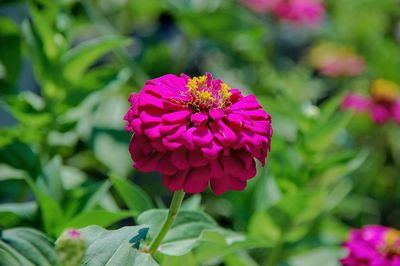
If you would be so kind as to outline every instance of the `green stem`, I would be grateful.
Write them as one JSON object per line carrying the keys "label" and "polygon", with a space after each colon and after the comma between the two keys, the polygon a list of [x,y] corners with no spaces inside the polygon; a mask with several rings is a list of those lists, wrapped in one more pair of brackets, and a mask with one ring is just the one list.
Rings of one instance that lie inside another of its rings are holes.
{"label": "green stem", "polygon": [[149,252],[150,254],[154,254],[169,230],[177,214],[186,193],[181,190],[179,190],[174,193],[171,204],[169,209],[168,214],[163,223],[160,230],[157,234],[156,236],[151,243],[149,248]]}

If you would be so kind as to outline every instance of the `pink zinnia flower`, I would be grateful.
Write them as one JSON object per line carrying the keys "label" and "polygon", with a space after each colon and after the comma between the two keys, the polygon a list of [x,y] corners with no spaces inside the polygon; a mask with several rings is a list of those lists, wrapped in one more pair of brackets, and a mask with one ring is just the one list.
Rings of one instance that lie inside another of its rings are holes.
{"label": "pink zinnia flower", "polygon": [[292,23],[296,25],[305,26],[316,26],[320,24],[324,16],[325,10],[324,5],[320,1],[316,0],[282,0],[274,6],[273,11],[274,14],[281,19]]}
{"label": "pink zinnia flower", "polygon": [[246,185],[246,181],[256,175],[255,157],[263,164],[270,149],[270,143],[272,134],[271,119],[270,115],[264,111],[254,95],[243,96],[238,89],[231,89],[220,80],[213,80],[212,75],[208,73],[203,76],[191,78],[183,74],[177,76],[170,74],[148,81],[140,93],[130,95],[131,107],[123,118],[127,121],[126,129],[133,132],[130,148],[131,156],[134,162],[134,167],[143,172],[158,171],[162,173],[163,183],[172,191],[183,189],[186,193],[196,193],[204,191],[210,182],[211,187],[215,194],[221,194],[228,190],[243,190]]}
{"label": "pink zinnia flower", "polygon": [[342,265],[347,266],[400,266],[400,231],[391,228],[378,225],[368,225],[360,229],[355,229],[350,232],[349,240],[342,245],[348,250],[348,255],[341,260]]}
{"label": "pink zinnia flower", "polygon": [[364,61],[361,57],[354,53],[352,49],[348,47],[329,43],[324,43],[319,45],[318,45],[312,49],[310,56],[311,63],[324,75],[332,77],[347,76],[356,76],[362,73],[364,69]]}
{"label": "pink zinnia flower", "polygon": [[379,124],[386,122],[390,120],[394,120],[395,122],[400,123],[400,101],[398,98],[398,84],[382,79],[376,79],[372,84],[370,92],[372,96],[368,97],[354,93],[351,93],[346,96],[342,103],[342,108],[346,110],[347,109],[352,109],[362,113],[365,112],[369,114],[374,122]]}

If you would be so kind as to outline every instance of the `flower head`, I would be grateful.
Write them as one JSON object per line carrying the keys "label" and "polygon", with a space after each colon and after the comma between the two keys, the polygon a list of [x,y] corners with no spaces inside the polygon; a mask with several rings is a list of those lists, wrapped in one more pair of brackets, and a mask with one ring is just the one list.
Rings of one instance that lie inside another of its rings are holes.
{"label": "flower head", "polygon": [[323,4],[318,0],[241,0],[244,5],[249,7],[255,12],[259,13],[270,12],[279,19],[285,21],[289,22],[295,25],[302,26],[314,26],[319,25],[322,21],[325,11]]}
{"label": "flower head", "polygon": [[281,19],[292,23],[293,24],[303,26],[316,26],[320,24],[324,16],[325,10],[324,6],[320,1],[316,0],[281,0],[273,9],[274,14]]}
{"label": "flower head", "polygon": [[362,73],[364,69],[364,60],[359,56],[349,47],[339,45],[331,43],[323,43],[318,45],[311,50],[310,57],[311,64],[319,70],[323,75],[332,77],[345,76],[356,76]]}
{"label": "flower head", "polygon": [[365,112],[369,113],[373,121],[378,124],[393,120],[398,123],[400,123],[400,110],[399,87],[396,83],[387,80],[381,79],[376,79],[372,84],[370,90],[370,97],[368,97],[354,93],[351,93],[346,96],[342,103],[342,109],[352,109],[358,112]]}
{"label": "flower head", "polygon": [[195,193],[204,191],[210,185],[215,194],[221,194],[228,190],[243,190],[246,185],[246,181],[256,175],[255,157],[264,165],[266,157],[270,149],[270,143],[272,135],[271,118],[269,114],[263,110],[254,95],[243,96],[238,89],[232,89],[220,80],[213,79],[210,73],[205,75],[191,78],[183,74],[177,76],[170,74],[148,81],[140,93],[131,95],[130,99],[131,107],[123,118],[127,121],[126,129],[133,132],[130,147],[131,156],[134,162],[134,167],[143,172],[157,171],[161,172],[164,184],[172,191],[183,189],[186,193]]}
{"label": "flower head", "polygon": [[351,231],[349,239],[343,245],[348,251],[348,255],[341,260],[342,265],[347,266],[396,266],[400,265],[400,231],[395,229],[378,225],[368,225],[360,229],[356,229]]}

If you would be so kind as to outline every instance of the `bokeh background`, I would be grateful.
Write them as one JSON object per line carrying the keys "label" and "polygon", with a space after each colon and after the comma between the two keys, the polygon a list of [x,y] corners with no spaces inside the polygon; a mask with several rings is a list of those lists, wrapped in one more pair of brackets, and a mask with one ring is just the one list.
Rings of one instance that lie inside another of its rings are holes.
{"label": "bokeh background", "polygon": [[[101,0],[13,1],[1,0],[0,8],[0,228],[5,229],[21,226],[36,228],[54,239],[66,228],[98,224],[109,229],[133,224],[138,213],[154,206],[161,207],[168,205],[171,193],[163,187],[158,173],[146,174],[135,172],[128,150],[130,134],[125,132],[123,117],[129,106],[127,100],[131,92],[140,90],[146,80],[170,73],[194,76],[209,72],[231,86],[242,90],[245,94],[254,93],[273,118],[274,134],[267,167],[260,170],[244,192],[229,192],[217,198],[209,191],[188,198],[186,207],[205,211],[222,226],[269,243],[265,248],[244,247],[212,253],[206,250],[193,251],[193,265],[282,265],[301,266],[340,265],[338,261],[345,253],[340,247],[350,228],[371,224],[382,224],[400,229],[400,124],[393,120],[375,124],[368,114],[344,111],[340,106],[343,99],[350,91],[368,95],[373,81],[380,78],[400,85],[400,2],[396,0],[327,0],[320,3],[323,9],[302,15],[289,17],[262,6],[263,1],[203,0]],[[137,192],[132,204],[120,188],[128,186]],[[325,69],[326,56],[336,62],[333,72]]]}

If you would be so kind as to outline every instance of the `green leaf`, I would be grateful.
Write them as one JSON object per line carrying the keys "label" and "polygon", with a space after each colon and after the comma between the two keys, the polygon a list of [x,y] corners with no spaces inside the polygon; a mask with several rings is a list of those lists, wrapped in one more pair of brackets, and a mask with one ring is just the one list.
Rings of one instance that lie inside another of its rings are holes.
{"label": "green leaf", "polygon": [[172,266],[170,265],[177,266],[197,266],[193,253],[190,252],[185,255],[181,256],[170,256],[164,255],[162,259],[161,265],[164,266]]}
{"label": "green leaf", "polygon": [[144,190],[137,186],[133,183],[118,177],[114,175],[110,175],[110,178],[115,188],[128,207],[130,211],[135,212],[133,213],[138,214],[154,207],[150,197],[149,197]]}
{"label": "green leaf", "polygon": [[120,47],[129,43],[129,39],[123,37],[115,36],[104,36],[96,39],[87,41],[81,44],[67,52],[63,56],[61,60],[63,67],[64,76],[69,80],[73,82],[76,82],[80,80],[85,72],[93,63],[99,59],[108,52],[116,48]]}
{"label": "green leaf", "polygon": [[39,158],[35,152],[34,152],[30,146],[22,142],[14,141],[14,142],[0,148],[0,161],[9,165],[14,168],[19,169],[26,170],[30,174],[32,178],[36,178],[39,173],[40,173],[41,169]]}
{"label": "green leaf", "polygon": [[129,154],[128,147],[130,136],[126,132],[118,130],[105,129],[95,128],[92,133],[92,142],[94,153],[97,159],[110,169],[112,172],[116,173],[121,176],[127,176],[130,171],[132,171],[132,163],[131,158]]}
{"label": "green leaf", "polygon": [[13,228],[15,229],[4,230],[0,239],[0,253],[9,254],[5,256],[10,260],[14,260],[18,261],[18,264],[7,264],[10,265],[34,265],[53,266],[59,265],[59,263],[55,252],[53,243],[42,233],[33,229],[27,228]]}
{"label": "green leaf", "polygon": [[37,210],[37,206],[36,202],[28,202],[24,203],[6,203],[0,205],[0,228],[8,228],[17,225],[23,221],[27,222],[33,220]]}
{"label": "green leaf", "polygon": [[326,198],[326,194],[321,191],[309,191],[305,190],[289,194],[284,197],[278,202],[265,211],[258,212],[253,215],[250,221],[249,228],[249,234],[251,236],[275,243],[283,241],[295,241],[301,239],[311,227],[312,223],[324,210]]}
{"label": "green leaf", "polygon": [[58,234],[57,229],[63,222],[63,213],[60,206],[57,201],[56,201],[50,196],[42,192],[34,182],[30,179],[26,177],[26,181],[31,189],[34,193],[40,209],[42,219],[46,233],[54,236]]}
{"label": "green leaf", "polygon": [[93,209],[105,196],[109,190],[111,186],[111,183],[108,181],[106,181],[95,190],[95,192],[91,193],[91,195],[90,197],[82,209],[82,211],[88,211]]}
{"label": "green leaf", "polygon": [[207,263],[218,258],[221,259],[225,256],[229,254],[235,254],[240,251],[257,248],[264,248],[273,246],[271,242],[261,241],[257,239],[248,237],[237,233],[225,230],[215,230],[203,232],[201,244],[196,248],[195,256],[197,263],[202,265]]}
{"label": "green leaf", "polygon": [[113,230],[109,231],[97,226],[90,226],[79,230],[86,242],[87,248],[82,264],[87,266],[108,265],[106,266],[121,265],[134,265],[153,266],[158,265],[149,254],[145,254],[132,247],[128,240],[133,238],[138,234],[140,229],[147,228],[147,226],[130,226],[121,228],[117,230]]}
{"label": "green leaf", "polygon": [[336,137],[339,132],[344,129],[350,121],[353,115],[351,112],[337,112],[331,117],[321,125],[319,124],[315,126],[307,136],[305,140],[306,146],[313,151],[320,151],[325,150],[328,146],[332,144]]}
{"label": "green leaf", "polygon": [[[202,234],[209,230],[218,229],[218,226],[214,220],[204,213],[197,211],[192,211],[182,210],[178,212],[175,220],[159,248],[161,253],[173,256],[180,256],[188,253],[202,241]],[[149,239],[152,239],[158,231],[167,215],[168,210],[153,209],[145,212],[140,215],[137,220],[138,224],[148,224],[150,228],[149,233]]]}
{"label": "green leaf", "polygon": [[118,212],[112,212],[101,210],[93,210],[91,211],[83,212],[79,214],[64,224],[59,228],[58,232],[60,232],[64,229],[69,228],[79,228],[84,227],[90,225],[98,225],[103,227],[107,227],[119,221],[133,215],[129,212],[120,211]]}
{"label": "green leaf", "polygon": [[4,92],[4,88],[12,87],[17,79],[20,71],[21,65],[21,38],[18,26],[14,24],[11,20],[5,17],[0,17],[0,66],[4,67],[4,73],[0,73],[0,86],[1,90],[0,94]]}
{"label": "green leaf", "polygon": [[44,166],[43,170],[37,181],[37,185],[39,188],[58,202],[62,202],[64,194],[64,190],[61,179],[61,168],[62,164],[60,156],[55,156],[48,162],[46,166]]}
{"label": "green leaf", "polygon": [[287,262],[289,266],[318,266],[322,265],[329,266],[340,266],[339,259],[345,257],[345,250],[338,247],[320,247],[322,248],[317,248],[297,255],[293,257]]}
{"label": "green leaf", "polygon": [[181,210],[191,210],[195,211],[200,209],[201,202],[202,196],[201,198],[201,194],[196,194],[188,198],[182,203]]}

